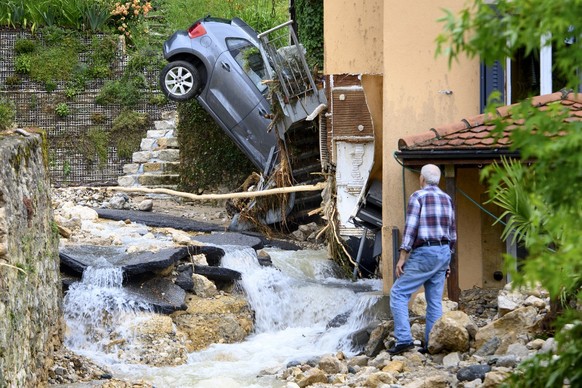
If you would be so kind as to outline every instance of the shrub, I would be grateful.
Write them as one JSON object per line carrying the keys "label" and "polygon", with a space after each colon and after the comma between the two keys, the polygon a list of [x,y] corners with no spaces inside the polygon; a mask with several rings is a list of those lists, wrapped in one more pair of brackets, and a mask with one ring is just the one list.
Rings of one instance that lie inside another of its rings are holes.
{"label": "shrub", "polygon": [[128,39],[132,39],[132,30],[140,19],[147,15],[152,8],[152,6],[150,2],[146,0],[132,0],[131,2],[121,3],[117,2],[111,12],[113,22],[120,34],[125,35]]}
{"label": "shrub", "polygon": [[6,78],[5,83],[6,87],[11,90],[16,89],[20,86],[21,82],[21,80],[19,76],[17,75],[13,75]]}
{"label": "shrub", "polygon": [[101,168],[107,164],[108,156],[108,147],[110,139],[109,133],[101,127],[91,127],[83,137],[81,142],[81,146],[86,157],[90,162],[95,162],[95,156],[97,159]]}
{"label": "shrub", "polygon": [[4,130],[9,129],[12,127],[15,116],[15,109],[14,105],[11,101],[4,98],[0,97],[0,130]]}
{"label": "shrub", "polygon": [[211,117],[196,101],[192,100],[185,103],[178,104],[178,112],[180,119],[178,125],[178,137],[180,145],[180,190],[194,192],[215,189],[221,185],[231,185],[230,189],[236,189],[256,168],[235,144],[215,122]]}
{"label": "shrub", "polygon": [[144,113],[144,114],[129,110],[124,110],[113,120],[111,131],[111,136],[114,144],[116,145],[119,158],[125,159],[131,157],[133,153],[138,150],[141,143],[142,138],[149,128],[151,124],[151,119],[148,114]]}
{"label": "shrub", "polygon": [[106,82],[95,99],[96,103],[100,105],[106,105],[119,104],[126,107],[133,107],[139,102],[141,95],[139,87],[134,80],[120,79],[122,80],[108,81]]}
{"label": "shrub", "polygon": [[22,54],[17,56],[16,55],[14,67],[15,65],[15,72],[21,74],[29,74],[31,70],[32,64],[32,59],[30,55],[31,54]]}
{"label": "shrub", "polygon": [[99,112],[95,112],[91,114],[90,118],[93,123],[98,124],[102,124],[106,122],[107,118],[108,117],[104,114]]}
{"label": "shrub", "polygon": [[30,75],[31,79],[40,82],[54,81],[55,82],[60,80],[64,81],[68,81],[71,77],[79,61],[78,54],[74,47],[62,45],[62,46],[47,47],[36,55],[30,66]]}
{"label": "shrub", "polygon": [[55,112],[59,117],[64,117],[68,116],[71,112],[69,107],[66,103],[62,102],[56,105]]}
{"label": "shrub", "polygon": [[112,72],[111,65],[116,59],[117,42],[114,36],[105,36],[101,38],[93,37],[90,49],[91,49],[90,66],[87,73],[89,77],[94,79],[111,77]]}
{"label": "shrub", "polygon": [[29,39],[18,39],[15,43],[14,49],[15,53],[19,54],[23,54],[32,53],[35,49],[35,42]]}

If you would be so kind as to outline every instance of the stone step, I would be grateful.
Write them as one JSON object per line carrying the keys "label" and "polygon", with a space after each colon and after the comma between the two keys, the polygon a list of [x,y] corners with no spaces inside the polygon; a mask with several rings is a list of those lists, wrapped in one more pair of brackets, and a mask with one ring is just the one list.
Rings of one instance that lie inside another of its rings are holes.
{"label": "stone step", "polygon": [[179,149],[179,143],[177,137],[165,137],[163,138],[145,138],[141,140],[140,147],[140,151],[154,151],[164,149]]}
{"label": "stone step", "polygon": [[179,183],[181,177],[177,174],[155,174],[145,173],[143,174],[134,174],[126,175],[118,177],[118,185],[124,187],[146,186],[149,187],[176,187]]}
{"label": "stone step", "polygon": [[146,137],[148,138],[155,139],[161,138],[174,137],[175,128],[166,128],[164,129],[148,130],[147,133]]}
{"label": "stone step", "polygon": [[123,170],[124,174],[130,174],[153,173],[162,174],[166,173],[171,174],[179,174],[180,162],[146,162],[144,163],[132,163],[123,165]]}
{"label": "stone step", "polygon": [[180,164],[179,162],[149,162],[143,164],[143,173],[158,174],[179,174]]}
{"label": "stone step", "polygon": [[134,152],[132,158],[133,163],[161,162],[179,162],[180,158],[180,153],[179,149],[160,149],[162,150],[150,151],[142,151]]}
{"label": "stone step", "polygon": [[156,174],[145,173],[138,176],[137,181],[139,185],[151,187],[158,187],[162,185],[167,186],[177,186],[180,182],[180,174],[162,174],[164,175]]}
{"label": "stone step", "polygon": [[177,127],[177,119],[175,118],[167,118],[169,119],[156,120],[154,123],[155,130],[175,130]]}

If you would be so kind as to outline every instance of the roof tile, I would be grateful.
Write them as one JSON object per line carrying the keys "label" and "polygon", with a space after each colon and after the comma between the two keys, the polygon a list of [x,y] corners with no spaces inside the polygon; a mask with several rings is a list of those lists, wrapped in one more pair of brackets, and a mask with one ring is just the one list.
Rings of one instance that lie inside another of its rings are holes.
{"label": "roof tile", "polygon": [[[518,104],[508,106],[497,107],[497,114],[509,123],[504,132],[495,138],[491,135],[495,126],[491,121],[492,117],[482,114],[463,119],[462,121],[432,128],[428,131],[399,139],[398,146],[400,150],[423,150],[446,149],[464,150],[477,149],[506,148],[511,145],[510,132],[524,124],[524,119],[511,119],[510,110]],[[570,112],[565,122],[582,121],[582,94],[570,93],[566,95],[561,92],[533,97],[531,101],[532,105],[542,110],[547,109],[547,105],[558,101]]]}

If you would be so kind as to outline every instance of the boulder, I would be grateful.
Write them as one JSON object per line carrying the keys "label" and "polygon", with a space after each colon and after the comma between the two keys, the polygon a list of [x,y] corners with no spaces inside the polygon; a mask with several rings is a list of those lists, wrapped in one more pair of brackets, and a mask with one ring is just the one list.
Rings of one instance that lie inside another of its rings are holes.
{"label": "boulder", "polygon": [[204,298],[208,298],[216,296],[218,292],[216,285],[204,276],[196,274],[192,274],[192,279],[194,284],[193,289],[194,293],[199,296]]}
{"label": "boulder", "polygon": [[299,387],[303,388],[304,387],[310,386],[314,384],[321,383],[327,383],[328,381],[325,372],[317,368],[312,368],[297,376],[296,381]]}
{"label": "boulder", "polygon": [[[411,303],[410,310],[414,315],[421,316],[426,316],[426,297],[424,292],[416,294]],[[458,309],[458,303],[446,298],[442,300],[442,312],[444,313],[449,311],[453,311]]]}
{"label": "boulder", "polygon": [[328,374],[347,373],[347,366],[341,362],[338,358],[332,355],[325,355],[320,358],[318,365],[318,368]]}
{"label": "boulder", "polygon": [[478,348],[474,354],[481,357],[495,354],[496,350],[497,350],[501,343],[501,339],[498,337],[492,337]]}
{"label": "boulder", "polygon": [[388,336],[389,332],[387,325],[379,325],[371,332],[369,341],[366,345],[364,350],[365,354],[369,357],[374,357],[380,353],[380,351],[384,349],[384,339]]}
{"label": "boulder", "polygon": [[200,265],[194,265],[194,273],[204,276],[211,280],[230,283],[241,279],[241,273],[237,271],[226,268]]}
{"label": "boulder", "polygon": [[223,249],[218,247],[213,246],[199,245],[190,245],[186,248],[190,257],[201,255],[205,256],[206,263],[200,259],[194,260],[194,264],[197,264],[213,266],[220,266],[221,260],[225,253]]}
{"label": "boulder", "polygon": [[385,372],[376,372],[369,375],[364,384],[365,387],[379,387],[383,385],[392,384],[396,383],[396,379],[391,373]]}
{"label": "boulder", "polygon": [[460,381],[472,381],[477,379],[484,380],[487,373],[491,371],[491,366],[487,365],[482,365],[479,364],[475,365],[471,365],[460,369],[457,373],[457,379]]}
{"label": "boulder", "polygon": [[192,265],[182,265],[177,268],[178,273],[174,282],[176,285],[180,287],[186,291],[191,291],[194,287],[194,282],[192,278],[193,272]]}
{"label": "boulder", "polygon": [[444,314],[434,325],[431,331],[429,338],[428,350],[431,354],[447,351],[451,352],[456,351],[464,352],[469,349],[471,336],[475,334],[476,326],[472,321],[468,315],[461,311],[451,311]]}
{"label": "boulder", "polygon": [[218,295],[214,298],[204,298],[194,295],[189,295],[186,300],[187,311],[177,311],[171,315],[178,331],[185,333],[188,338],[186,345],[189,352],[201,350],[214,343],[233,343],[242,341],[253,330],[253,313],[244,297],[233,295]]}
{"label": "boulder", "polygon": [[475,338],[476,342],[474,346],[478,349],[488,341],[494,337],[504,338],[509,333],[534,331],[533,327],[537,319],[537,309],[532,306],[528,306],[519,308],[488,324],[477,331]]}
{"label": "boulder", "polygon": [[185,231],[209,232],[216,231],[221,231],[224,229],[222,226],[215,224],[192,220],[185,217],[170,216],[170,215],[154,212],[144,212],[136,210],[94,209],[100,218],[115,220],[130,220],[133,222],[143,224],[152,227],[168,227]]}

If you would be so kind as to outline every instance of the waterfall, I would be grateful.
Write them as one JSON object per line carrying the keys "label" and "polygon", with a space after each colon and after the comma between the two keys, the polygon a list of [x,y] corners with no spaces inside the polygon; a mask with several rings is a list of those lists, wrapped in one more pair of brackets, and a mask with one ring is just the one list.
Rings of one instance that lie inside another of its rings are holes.
{"label": "waterfall", "polygon": [[139,318],[139,313],[143,311],[151,311],[151,307],[144,303],[139,303],[129,298],[122,286],[123,274],[121,267],[109,266],[99,267],[87,267],[83,273],[82,280],[71,285],[64,298],[64,316],[67,323],[67,331],[65,341],[67,346],[78,351],[101,352],[114,354],[118,344],[131,342],[133,328]]}
{"label": "waterfall", "polygon": [[[239,271],[242,275],[241,284],[251,307],[255,313],[255,332],[258,334],[296,328],[317,328],[313,344],[329,351],[342,350],[350,354],[359,349],[353,349],[347,336],[365,327],[373,317],[366,315],[369,309],[378,299],[377,295],[364,295],[355,291],[351,282],[339,280],[333,277],[333,263],[327,259],[324,251],[318,252],[319,257],[312,252],[290,251],[270,250],[275,265],[271,267],[262,267],[258,262],[255,251],[251,248],[231,247],[223,247],[225,254],[221,262],[222,266]],[[331,328],[327,325],[338,316],[344,318],[341,324]],[[370,281],[369,291],[379,287],[379,282]]]}
{"label": "waterfall", "polygon": [[[161,387],[208,387],[212,386],[245,387],[283,387],[283,383],[260,371],[281,368],[291,361],[305,361],[311,358],[341,350],[349,356],[361,350],[353,347],[350,335],[366,327],[374,317],[370,315],[370,308],[379,298],[380,280],[361,280],[354,282],[334,278],[335,269],[325,251],[306,250],[300,251],[286,251],[275,249],[266,249],[273,261],[274,266],[261,266],[253,249],[244,247],[220,246],[226,251],[220,265],[238,271],[242,274],[239,284],[255,314],[255,330],[244,342],[231,344],[215,344],[204,350],[190,354],[186,365],[154,368],[143,365],[129,365],[122,359],[112,356],[107,361],[114,375],[131,379],[143,379]],[[67,345],[75,350],[86,349],[85,355],[96,357],[92,352],[113,352],[118,341],[131,341],[131,323],[139,312],[148,308],[129,301],[121,286],[122,274],[113,268],[93,268],[86,270],[82,281],[71,286],[65,299],[65,316],[68,324]]]}

